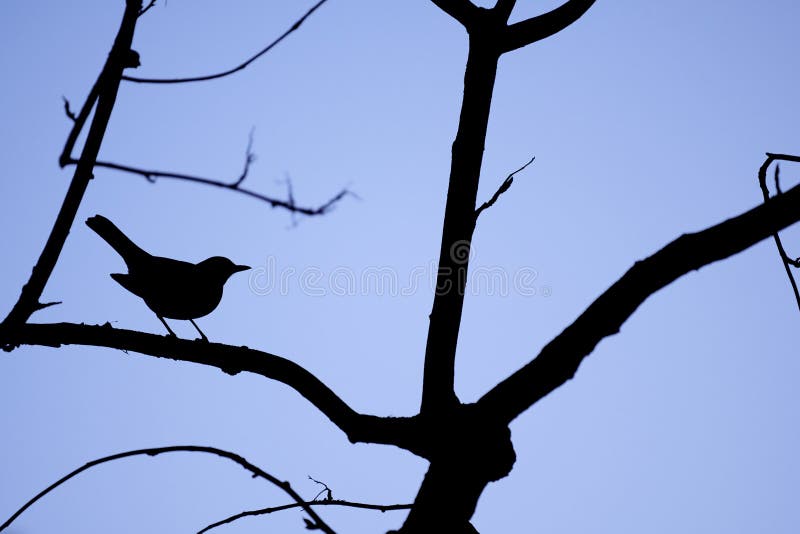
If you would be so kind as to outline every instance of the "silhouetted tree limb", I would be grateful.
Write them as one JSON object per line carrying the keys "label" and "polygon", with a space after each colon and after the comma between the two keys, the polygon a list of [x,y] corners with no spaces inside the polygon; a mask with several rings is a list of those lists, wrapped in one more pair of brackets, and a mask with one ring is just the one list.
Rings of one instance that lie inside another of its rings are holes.
{"label": "silhouetted tree limb", "polygon": [[565,4],[551,11],[535,17],[510,25],[503,33],[502,48],[505,52],[514,50],[549,37],[561,31],[576,21],[594,4],[596,0],[568,0]]}
{"label": "silhouetted tree limb", "polygon": [[[381,505],[353,502],[334,499],[329,500],[318,500],[306,501],[302,504],[309,506],[334,506],[373,510],[384,512],[389,511],[410,509],[413,505],[406,504]],[[202,534],[220,526],[232,523],[243,518],[265,515],[280,511],[301,507],[301,503],[293,503],[283,505],[241,512],[207,526],[196,534]]]}
{"label": "silhouetted tree limb", "polygon": [[470,0],[431,0],[436,6],[466,27],[470,27],[477,16],[480,8],[476,7]]}
{"label": "silhouetted tree limb", "polygon": [[544,347],[537,357],[497,385],[479,400],[478,404],[482,409],[503,421],[509,423],[536,402],[573,377],[583,359],[590,354],[601,340],[618,332],[622,325],[648,297],[687,273],[740,252],[786,227],[800,220],[800,184],[781,195],[772,198],[755,208],[697,233],[684,234],[648,258],[639,261],[585,310],[570,326]]}
{"label": "silhouetted tree limb", "polygon": [[[800,268],[800,261],[790,258],[786,252],[779,235],[777,232],[772,235],[774,240],[792,288],[798,308],[800,308],[800,291],[793,273],[791,267]],[[767,153],[767,157],[759,170],[758,174],[759,182],[765,202],[769,200],[770,194],[767,182],[767,172],[770,165],[776,161],[787,161],[800,163],[800,157],[786,154],[777,154]],[[779,169],[776,165],[775,176],[776,193],[781,194],[779,179]]]}
{"label": "silhouetted tree limb", "polygon": [[377,443],[394,445],[413,451],[420,450],[414,419],[381,417],[357,413],[314,375],[296,363],[276,355],[246,347],[238,347],[217,343],[183,339],[115,328],[107,323],[103,326],[66,323],[34,324],[28,323],[17,325],[0,324],[0,344],[9,350],[22,345],[36,345],[54,347],[72,344],[113,348],[161,358],[190,362],[216,367],[231,375],[248,372],[281,382],[291,387],[329,418],[331,422],[343,431],[351,442]]}
{"label": "silhouetted tree limb", "polygon": [[[121,24],[106,62],[92,91],[97,97],[97,108],[88,132],[86,141],[64,201],[62,205],[47,241],[27,283],[23,287],[19,298],[4,322],[11,324],[23,323],[35,312],[45,306],[38,301],[54,268],[91,178],[93,169],[115,102],[123,69],[138,66],[138,54],[130,49],[138,14],[142,5],[141,0],[126,0],[126,5]],[[73,125],[73,132],[77,131],[84,115],[86,104]]]}
{"label": "silhouetted tree limb", "polygon": [[437,275],[436,292],[431,312],[425,354],[421,413],[446,413],[459,404],[454,388],[455,355],[462,314],[472,237],[474,232],[476,198],[486,137],[489,113],[499,58],[503,53],[555,34],[576,20],[593,4],[595,0],[571,0],[551,12],[510,26],[505,25],[513,4],[502,0],[492,9],[479,8],[465,0],[431,0],[439,7],[465,25],[469,35],[469,47],[464,79],[464,93],[456,136],[453,142],[449,181]]}
{"label": "silhouetted tree limb", "polygon": [[122,459],[138,456],[153,456],[176,452],[204,453],[213,455],[230,460],[239,465],[252,474],[253,478],[261,478],[271,483],[279,488],[295,501],[294,507],[300,507],[310,516],[316,530],[321,530],[329,534],[336,534],[302,498],[291,486],[288,481],[282,481],[265,471],[249,462],[244,458],[234,453],[213,447],[186,445],[134,450],[108,456],[91,461],[74,470],[49,486],[30,500],[5,521],[0,527],[0,532],[7,528],[12,522],[37,501],[70,479],[95,466]]}
{"label": "silhouetted tree limb", "polygon": [[287,30],[280,36],[264,48],[248,59],[235,67],[219,73],[208,75],[194,77],[176,78],[164,78],[160,79],[123,76],[124,81],[139,83],[164,84],[173,84],[206,81],[221,78],[235,73],[244,69],[259,58],[264,55],[301,26],[303,22],[327,0],[320,0],[312,7]]}
{"label": "silhouetted tree limb", "polygon": [[536,159],[533,156],[526,164],[509,174],[504,181],[490,199],[477,208],[474,216],[476,220],[482,211],[489,208],[494,205],[501,195],[509,189],[513,183],[513,177],[526,168]]}
{"label": "silhouetted tree limb", "polygon": [[434,300],[430,317],[425,356],[421,412],[443,414],[459,404],[454,388],[455,355],[463,308],[464,290],[467,277],[478,186],[493,90],[500,53],[491,34],[484,35],[478,30],[470,32],[469,49],[464,80],[464,91],[457,133],[452,145],[451,163]]}

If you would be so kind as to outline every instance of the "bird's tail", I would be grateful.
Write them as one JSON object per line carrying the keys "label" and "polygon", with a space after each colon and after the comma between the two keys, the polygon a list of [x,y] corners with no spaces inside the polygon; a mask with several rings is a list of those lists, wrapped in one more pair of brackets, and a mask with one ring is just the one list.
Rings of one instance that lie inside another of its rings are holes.
{"label": "bird's tail", "polygon": [[115,225],[108,219],[100,215],[96,215],[86,219],[86,225],[94,231],[112,247],[123,259],[130,268],[131,264],[143,258],[150,255],[135,244]]}

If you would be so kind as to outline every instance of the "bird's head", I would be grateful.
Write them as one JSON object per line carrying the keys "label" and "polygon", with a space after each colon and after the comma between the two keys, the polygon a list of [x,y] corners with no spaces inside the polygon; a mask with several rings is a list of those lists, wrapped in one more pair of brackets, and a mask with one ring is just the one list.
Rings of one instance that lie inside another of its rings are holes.
{"label": "bird's head", "polygon": [[197,266],[210,276],[223,282],[224,282],[235,273],[238,272],[250,269],[249,266],[235,264],[228,258],[219,256],[215,256],[207,259],[199,263]]}

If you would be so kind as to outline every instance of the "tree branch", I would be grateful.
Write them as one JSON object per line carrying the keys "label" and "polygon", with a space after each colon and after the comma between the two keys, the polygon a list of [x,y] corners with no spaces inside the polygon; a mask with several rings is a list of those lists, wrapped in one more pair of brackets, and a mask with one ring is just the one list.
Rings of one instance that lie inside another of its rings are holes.
{"label": "tree branch", "polygon": [[[179,173],[146,169],[104,161],[96,161],[95,167],[105,168],[138,175],[153,183],[159,178],[177,179],[216,187],[234,191],[270,204],[274,208],[279,207],[294,213],[310,216],[324,215],[330,211],[333,206],[347,196],[354,194],[347,189],[343,189],[324,203],[315,207],[297,206],[292,199],[282,200],[240,187],[242,177],[246,175],[246,171],[235,180],[231,182],[226,182],[219,180]],[[76,163],[73,159],[68,164]]]}
{"label": "tree branch", "polygon": [[270,514],[276,512],[300,507],[304,505],[309,506],[337,506],[373,510],[377,510],[383,512],[397,510],[404,510],[411,509],[414,504],[404,504],[382,505],[353,502],[341,500],[314,500],[301,503],[294,503],[247,511],[236,514],[207,526],[196,534],[202,534],[220,526],[232,523],[243,518]]}
{"label": "tree branch", "polygon": [[[89,130],[85,144],[66,195],[47,241],[27,283],[23,286],[20,296],[4,322],[9,323],[24,323],[41,305],[39,300],[58,259],[92,175],[93,168],[115,103],[122,73],[125,68],[138,66],[138,54],[130,49],[138,15],[142,4],[141,0],[126,0],[126,6],[119,29],[106,62],[90,96],[73,125],[70,137],[73,143],[88,113],[93,95],[97,95],[97,108]],[[71,151],[70,139],[67,144]]]}
{"label": "tree branch", "polygon": [[197,452],[215,455],[232,461],[239,465],[252,474],[253,478],[262,478],[273,484],[282,490],[295,501],[294,507],[301,507],[312,519],[317,529],[330,534],[336,534],[293,489],[288,482],[280,480],[234,453],[213,447],[186,445],[134,450],[108,456],[91,461],[74,470],[46,488],[30,500],[5,521],[0,527],[0,532],[7,528],[12,522],[37,501],[56,488],[79,474],[95,466],[122,459],[137,456],[155,456],[175,452]]}
{"label": "tree branch", "polygon": [[462,24],[466,28],[470,28],[476,19],[480,8],[476,7],[470,0],[431,0],[436,6]]}
{"label": "tree branch", "polygon": [[102,326],[66,323],[34,324],[28,323],[17,325],[0,324],[0,344],[7,352],[21,345],[34,345],[56,347],[67,345],[101,346],[179,361],[191,362],[218,368],[228,374],[233,375],[243,372],[250,372],[285,384],[296,391],[329,418],[331,422],[343,431],[351,442],[375,443],[394,445],[416,453],[421,448],[415,418],[396,418],[365,415],[356,412],[314,375],[296,363],[276,355],[245,347],[236,347],[223,344],[183,339],[114,328],[108,323]]}
{"label": "tree branch", "polygon": [[[800,262],[789,257],[784,248],[779,234],[776,232],[773,237],[788,278],[790,283],[799,309],[800,307],[800,290],[790,267],[800,267]],[[765,202],[769,200],[770,194],[767,183],[767,171],[772,162],[777,161],[781,161],[800,162],[800,157],[791,155],[767,153],[767,157],[759,170],[758,174],[759,182]],[[775,176],[776,188],[778,194],[782,194],[779,183],[779,171],[776,166]]]}
{"label": "tree branch", "polygon": [[561,31],[576,21],[594,4],[596,0],[570,0],[552,11],[543,14],[514,24],[508,27],[504,34],[502,49],[507,52],[523,47],[551,36]]}
{"label": "tree branch", "polygon": [[472,237],[475,227],[475,210],[490,109],[499,55],[491,35],[478,33],[470,33],[469,48],[464,80],[464,93],[458,127],[452,146],[451,163],[436,282],[436,292],[431,310],[425,355],[421,413],[446,415],[459,404],[454,387],[454,374],[456,350],[463,308]]}
{"label": "tree branch", "polygon": [[219,73],[201,76],[181,78],[166,78],[158,79],[123,76],[122,79],[126,81],[138,83],[163,84],[173,84],[206,81],[221,78],[235,73],[244,69],[259,58],[268,52],[301,26],[306,19],[323,4],[328,0],[320,0],[313,6],[288,29],[281,35],[264,48],[248,59],[235,67]]}
{"label": "tree branch", "polygon": [[770,199],[758,207],[699,232],[681,236],[651,256],[638,262],[596,300],[566,329],[542,349],[537,357],[493,388],[478,401],[478,405],[503,421],[510,422],[533,404],[572,378],[583,359],[590,354],[601,340],[618,332],[622,325],[649,296],[687,273],[740,252],[795,222],[800,221],[800,184],[782,195]]}

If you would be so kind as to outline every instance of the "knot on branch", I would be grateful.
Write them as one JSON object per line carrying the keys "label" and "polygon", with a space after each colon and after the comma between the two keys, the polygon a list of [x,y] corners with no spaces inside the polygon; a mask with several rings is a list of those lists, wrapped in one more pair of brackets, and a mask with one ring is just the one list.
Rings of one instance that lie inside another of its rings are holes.
{"label": "knot on branch", "polygon": [[508,475],[513,467],[516,457],[508,426],[486,415],[475,405],[460,405],[454,412],[430,421],[425,425],[428,439],[426,455],[432,464],[439,463],[448,464],[463,472],[464,477],[475,478],[488,482],[500,480]]}

